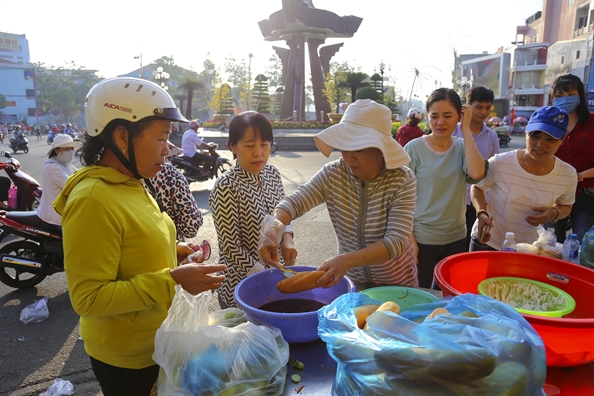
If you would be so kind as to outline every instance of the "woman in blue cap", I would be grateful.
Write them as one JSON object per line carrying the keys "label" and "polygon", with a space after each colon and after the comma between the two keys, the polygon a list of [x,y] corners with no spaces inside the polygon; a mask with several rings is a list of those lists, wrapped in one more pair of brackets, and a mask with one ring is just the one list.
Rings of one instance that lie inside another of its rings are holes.
{"label": "woman in blue cap", "polygon": [[[505,237],[506,232],[514,232],[516,242],[532,243],[538,239],[537,226],[549,222],[553,223],[568,216],[574,203],[577,180],[576,170],[570,165],[556,158],[555,154],[566,136],[569,120],[568,112],[558,107],[548,106],[537,109],[532,115],[526,129],[526,149],[512,151],[496,155],[489,160],[489,173],[483,181],[471,187],[471,200],[477,212],[477,219],[472,230],[471,251],[486,250],[500,250]],[[485,224],[491,227],[490,235],[481,235]],[[485,202],[487,190],[491,190],[489,202]]]}

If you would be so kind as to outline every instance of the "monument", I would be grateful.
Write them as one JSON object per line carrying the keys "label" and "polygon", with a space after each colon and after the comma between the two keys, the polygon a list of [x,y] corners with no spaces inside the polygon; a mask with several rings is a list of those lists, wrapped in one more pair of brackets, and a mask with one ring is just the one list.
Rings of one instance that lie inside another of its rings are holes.
{"label": "monument", "polygon": [[305,44],[307,42],[313,87],[316,117],[318,121],[327,121],[327,116],[322,120],[322,114],[326,115],[331,112],[330,106],[323,94],[324,82],[328,73],[331,59],[345,43],[341,43],[320,47],[327,38],[348,38],[353,36],[363,19],[355,16],[339,16],[332,12],[315,8],[311,0],[282,0],[282,9],[270,15],[268,19],[258,22],[260,29],[266,41],[275,41],[284,40],[289,48],[273,46],[282,63],[284,91],[282,106],[280,115],[281,119],[289,119],[296,115],[297,120],[301,121],[305,120]]}

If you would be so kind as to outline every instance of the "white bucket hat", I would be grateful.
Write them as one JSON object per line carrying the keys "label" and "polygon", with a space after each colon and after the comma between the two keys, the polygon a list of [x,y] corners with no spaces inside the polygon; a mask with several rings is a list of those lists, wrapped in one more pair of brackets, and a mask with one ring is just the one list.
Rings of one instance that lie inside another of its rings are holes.
{"label": "white bucket hat", "polygon": [[392,127],[391,112],[389,108],[369,99],[359,99],[348,106],[340,122],[316,134],[315,141],[318,148],[327,158],[334,149],[345,151],[355,151],[370,148],[376,148],[382,151],[386,169],[395,169],[406,165],[410,162],[410,158],[399,143],[392,137],[391,132]]}
{"label": "white bucket hat", "polygon": [[66,147],[73,147],[76,149],[80,146],[80,142],[74,142],[71,136],[63,134],[58,134],[54,139],[51,145],[51,149],[48,151],[48,155],[52,155],[51,154],[55,148]]}

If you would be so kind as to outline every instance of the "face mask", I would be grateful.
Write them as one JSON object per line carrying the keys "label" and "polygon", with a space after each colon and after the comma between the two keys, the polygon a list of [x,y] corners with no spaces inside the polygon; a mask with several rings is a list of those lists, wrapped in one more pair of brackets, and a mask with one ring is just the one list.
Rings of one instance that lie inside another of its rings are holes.
{"label": "face mask", "polygon": [[74,158],[74,150],[69,150],[67,151],[63,151],[57,154],[56,158],[58,162],[65,165],[70,163]]}
{"label": "face mask", "polygon": [[564,109],[569,114],[575,111],[580,103],[580,97],[575,95],[571,96],[566,96],[557,98],[552,101],[552,105]]}

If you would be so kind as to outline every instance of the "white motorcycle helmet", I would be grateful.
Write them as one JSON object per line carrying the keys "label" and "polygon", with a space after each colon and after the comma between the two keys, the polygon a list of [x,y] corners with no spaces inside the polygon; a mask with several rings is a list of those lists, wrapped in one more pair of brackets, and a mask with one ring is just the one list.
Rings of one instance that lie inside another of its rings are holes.
{"label": "white motorcycle helmet", "polygon": [[408,112],[407,118],[415,118],[420,121],[423,117],[423,114],[421,110],[417,108],[411,108]]}
{"label": "white motorcycle helmet", "polygon": [[136,122],[148,117],[153,116],[172,121],[188,122],[177,107],[174,101],[168,93],[158,85],[143,79],[128,77],[117,77],[103,80],[91,88],[87,95],[84,106],[87,129],[87,134],[91,137],[100,135],[108,123],[116,119],[122,119],[132,122]]}

